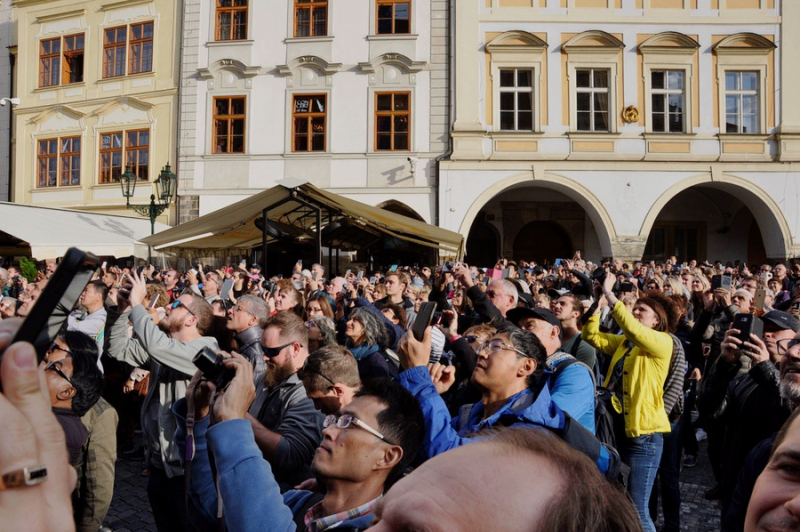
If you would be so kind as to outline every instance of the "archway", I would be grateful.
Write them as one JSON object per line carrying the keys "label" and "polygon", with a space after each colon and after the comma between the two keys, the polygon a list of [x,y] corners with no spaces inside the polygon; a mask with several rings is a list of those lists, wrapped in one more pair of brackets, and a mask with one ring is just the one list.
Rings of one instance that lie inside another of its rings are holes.
{"label": "archway", "polygon": [[424,218],[411,208],[401,202],[394,200],[388,200],[378,205],[378,207],[393,213],[398,214],[420,221],[425,221]]}
{"label": "archway", "polygon": [[484,220],[474,223],[467,238],[465,261],[469,264],[480,265],[492,265],[501,256],[500,245],[500,239],[496,228]]}
{"label": "archway", "polygon": [[575,250],[569,236],[562,226],[556,223],[547,221],[535,221],[527,224],[521,229],[514,240],[514,256],[516,260],[534,261],[540,264],[546,262],[553,263],[558,258],[571,258]]}

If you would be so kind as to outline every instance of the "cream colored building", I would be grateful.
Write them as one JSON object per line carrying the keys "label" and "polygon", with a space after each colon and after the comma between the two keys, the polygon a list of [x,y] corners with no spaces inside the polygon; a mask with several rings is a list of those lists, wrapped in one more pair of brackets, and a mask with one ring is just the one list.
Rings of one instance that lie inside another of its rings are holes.
{"label": "cream colored building", "polygon": [[577,248],[588,258],[662,259],[673,254],[682,259],[759,260],[800,256],[800,166],[800,69],[796,60],[800,44],[800,1],[790,0],[460,0],[455,3],[455,51],[453,153],[440,167],[440,226],[467,234],[467,259],[487,265],[497,256],[542,260],[568,256]]}
{"label": "cream colored building", "polygon": [[[17,47],[15,84],[20,103],[14,110],[15,116],[12,201],[46,206],[71,207],[136,216],[132,211],[127,211],[118,180],[128,163],[139,178],[132,203],[147,203],[155,188],[151,185],[168,162],[175,166],[178,98],[180,3],[169,0],[51,0],[16,0],[13,5]],[[174,223],[174,208],[163,214],[158,221]]]}

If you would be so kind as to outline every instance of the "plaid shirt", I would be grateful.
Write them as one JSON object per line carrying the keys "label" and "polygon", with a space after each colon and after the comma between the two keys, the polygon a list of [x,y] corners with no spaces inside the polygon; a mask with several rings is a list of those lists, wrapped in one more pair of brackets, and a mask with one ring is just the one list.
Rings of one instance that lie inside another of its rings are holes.
{"label": "plaid shirt", "polygon": [[333,515],[325,516],[322,515],[322,502],[317,503],[309,509],[304,518],[307,532],[320,532],[338,525],[345,521],[361,517],[371,513],[377,501],[381,499],[382,495],[360,506]]}

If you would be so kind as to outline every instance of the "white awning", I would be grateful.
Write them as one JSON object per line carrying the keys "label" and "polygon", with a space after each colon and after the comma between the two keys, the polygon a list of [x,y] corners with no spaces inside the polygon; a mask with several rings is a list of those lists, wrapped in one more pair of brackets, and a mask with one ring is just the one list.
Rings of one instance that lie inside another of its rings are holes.
{"label": "white awning", "polygon": [[[103,214],[77,210],[45,207],[4,202],[0,202],[0,255],[27,255],[28,247],[33,258],[40,260],[62,257],[69,247],[76,247],[99,256],[127,257],[132,255],[147,256],[147,246],[138,241],[151,233],[150,221],[146,218]],[[159,232],[168,229],[168,225],[155,223],[155,231]]]}

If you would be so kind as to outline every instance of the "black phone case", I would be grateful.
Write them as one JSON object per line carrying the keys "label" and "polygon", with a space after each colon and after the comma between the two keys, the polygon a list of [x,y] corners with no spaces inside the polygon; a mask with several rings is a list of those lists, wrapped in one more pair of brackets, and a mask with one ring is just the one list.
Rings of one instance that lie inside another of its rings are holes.
{"label": "black phone case", "polygon": [[412,328],[412,332],[418,341],[422,341],[425,329],[430,325],[434,316],[437,306],[436,302],[421,302],[420,310],[416,317]]}

